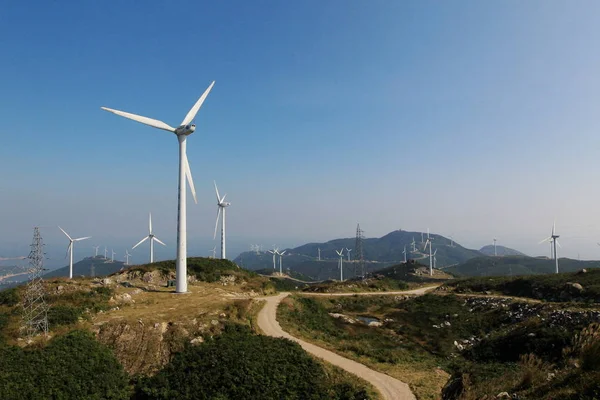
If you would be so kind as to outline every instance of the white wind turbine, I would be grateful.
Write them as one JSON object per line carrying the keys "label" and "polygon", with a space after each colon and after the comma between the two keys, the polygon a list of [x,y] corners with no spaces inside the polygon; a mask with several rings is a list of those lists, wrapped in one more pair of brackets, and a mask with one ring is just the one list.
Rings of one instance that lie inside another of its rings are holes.
{"label": "white wind turbine", "polygon": [[72,279],[73,275],[73,250],[74,244],[75,242],[85,240],[90,238],[92,237],[83,237],[74,239],[69,236],[66,231],[64,231],[59,225],[59,229],[66,235],[69,240],[69,246],[68,244],[67,254],[68,252],[70,258],[69,267],[69,279]]}
{"label": "white wind turbine", "polygon": [[555,227],[555,221],[552,228],[551,234],[552,235],[548,237],[539,242],[539,244],[549,241],[551,245],[551,250],[553,250],[553,254],[555,263],[555,273],[559,273],[557,250],[556,246],[559,245],[557,246],[561,247],[559,242],[558,244],[558,239],[560,236],[556,234]]}
{"label": "white wind turbine", "polygon": [[340,258],[339,259],[338,265],[340,270],[340,281],[343,281],[343,250],[344,250],[343,248],[339,251],[336,250],[336,252]]}
{"label": "white wind turbine", "polygon": [[107,259],[107,251],[108,251],[106,246],[105,245],[104,254],[104,259]]}
{"label": "white wind turbine", "polygon": [[152,226],[151,213],[149,213],[149,235],[144,238],[140,241],[134,246],[133,245],[132,250],[147,240],[150,239],[150,263],[154,263],[154,241],[158,242],[164,246],[166,246],[166,244],[161,241],[153,234],[152,230]]}
{"label": "white wind turbine", "polygon": [[494,247],[494,256],[497,256],[496,244],[497,240],[496,238],[493,239]]}
{"label": "white wind turbine", "polygon": [[216,256],[216,247],[215,245],[211,251],[212,255],[213,256],[209,257],[214,259]]}
{"label": "white wind turbine", "polygon": [[111,262],[114,262],[114,257],[116,253],[112,248],[111,250],[112,254],[111,258]]}
{"label": "white wind turbine", "polygon": [[275,271],[276,267],[276,255],[278,255],[278,248],[274,248],[273,250],[268,250],[269,253],[273,254],[273,268]]}
{"label": "white wind turbine", "polygon": [[437,261],[436,254],[438,250],[437,248],[433,253],[433,267],[434,269],[437,268],[436,265]]}
{"label": "white wind turbine", "polygon": [[217,231],[219,219],[222,211],[222,218],[221,241],[221,259],[226,259],[226,235],[225,230],[226,224],[225,220],[226,212],[226,208],[232,204],[229,202],[225,202],[226,194],[221,198],[215,181],[214,183],[217,199],[218,211],[215,225],[215,229],[213,239],[215,239]]}
{"label": "white wind turbine", "polygon": [[353,249],[346,248],[347,254],[347,259],[349,263],[351,261],[350,257],[350,253],[352,250]]}
{"label": "white wind turbine", "polygon": [[126,248],[125,259],[125,265],[129,265],[129,259],[131,256],[131,254],[129,254],[127,249]]}
{"label": "white wind turbine", "polygon": [[433,238],[428,238],[424,246],[424,250],[426,250],[428,245],[429,245],[429,260],[430,272],[430,276],[434,275],[433,274],[433,262],[432,245],[431,247]]}
{"label": "white wind turbine", "polygon": [[406,265],[407,261],[407,257],[406,246],[405,244],[404,249],[402,253],[404,256],[404,262]]}
{"label": "white wind turbine", "polygon": [[92,246],[93,249],[95,249],[95,256],[96,258],[98,254],[98,250],[100,246]]}
{"label": "white wind turbine", "polygon": [[283,275],[282,270],[282,260],[283,256],[286,252],[286,250],[282,251],[284,252],[278,253],[279,257],[280,274],[281,275]]}
{"label": "white wind turbine", "polygon": [[186,138],[195,131],[196,125],[192,123],[196,115],[212,88],[215,82],[213,81],[189,111],[179,126],[175,128],[161,121],[125,112],[104,107],[102,109],[147,125],[173,133],[177,136],[179,143],[179,166],[178,189],[177,246],[176,275],[176,293],[187,293],[187,242],[186,195],[186,177],[195,202],[197,203],[196,195],[190,168],[186,152]]}

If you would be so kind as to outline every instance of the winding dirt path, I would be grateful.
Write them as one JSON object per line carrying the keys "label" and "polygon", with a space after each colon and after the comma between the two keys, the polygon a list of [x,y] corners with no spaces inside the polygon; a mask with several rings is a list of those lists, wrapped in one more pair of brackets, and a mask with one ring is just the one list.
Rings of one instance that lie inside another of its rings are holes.
{"label": "winding dirt path", "polygon": [[[261,330],[267,335],[275,337],[283,337],[299,343],[304,350],[332,364],[337,366],[370,382],[381,394],[384,399],[391,400],[415,400],[416,398],[406,383],[382,373],[373,370],[355,361],[348,359],[330,351],[292,336],[282,329],[276,318],[277,308],[280,302],[291,293],[285,292],[276,296],[264,297],[259,299],[266,302],[264,306],[258,315],[257,322]],[[431,286],[407,291],[387,292],[339,293],[332,293],[310,294],[320,296],[343,296],[366,295],[385,295],[408,294],[421,295],[438,286]]]}

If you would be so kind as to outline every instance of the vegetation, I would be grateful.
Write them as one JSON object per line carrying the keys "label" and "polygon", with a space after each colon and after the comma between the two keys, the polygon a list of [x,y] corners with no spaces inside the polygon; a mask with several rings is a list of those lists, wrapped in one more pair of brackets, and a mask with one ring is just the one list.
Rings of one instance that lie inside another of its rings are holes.
{"label": "vegetation", "polygon": [[[549,301],[562,302],[579,301],[600,303],[600,269],[591,269],[586,272],[568,273],[513,277],[505,277],[469,278],[446,283],[444,289],[453,291],[457,293],[479,293],[492,292],[509,296],[526,297],[536,299],[543,299]],[[581,285],[581,290],[577,287],[574,283]]]}
{"label": "vegetation", "polygon": [[169,364],[155,376],[141,379],[137,384],[135,398],[140,399],[341,399],[362,399],[369,398],[365,389],[349,382],[330,384],[321,365],[304,352],[299,345],[285,339],[278,339],[253,334],[248,328],[237,325],[227,325],[224,333],[198,346],[189,346],[183,351],[175,356]]}
{"label": "vegetation", "polygon": [[13,346],[0,347],[0,392],[4,399],[129,399],[130,393],[127,376],[109,349],[96,341],[89,332],[76,331],[54,339],[45,348],[23,349]]}
{"label": "vegetation", "polygon": [[0,291],[0,306],[15,306],[20,300],[17,288],[13,288],[2,291]]}
{"label": "vegetation", "polygon": [[[587,307],[579,310],[554,304],[521,302],[505,299],[428,294],[420,297],[392,296],[359,296],[331,298],[310,298],[295,296],[284,301],[277,312],[283,328],[294,334],[364,363],[407,382],[419,399],[437,399],[442,391],[444,400],[473,400],[496,395],[504,391],[528,399],[588,399],[600,392],[600,325],[593,323],[600,320],[600,312]],[[369,326],[361,321],[365,316],[381,322],[381,326]],[[440,366],[451,375],[450,379],[436,367]]]}
{"label": "vegetation", "polygon": [[[447,268],[447,271],[463,277],[506,276],[533,275],[546,274],[554,274],[555,270],[555,264],[554,260],[547,258],[540,258],[524,256],[506,256],[500,257],[486,256],[473,258],[451,267]],[[561,272],[572,272],[584,269],[595,268],[600,267],[599,261],[581,261],[564,258],[559,259],[559,260],[559,267]]]}

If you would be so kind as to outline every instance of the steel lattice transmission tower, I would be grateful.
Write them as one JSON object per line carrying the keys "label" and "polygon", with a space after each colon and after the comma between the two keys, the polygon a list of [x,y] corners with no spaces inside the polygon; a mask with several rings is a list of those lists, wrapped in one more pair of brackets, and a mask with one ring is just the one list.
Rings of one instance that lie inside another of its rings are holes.
{"label": "steel lattice transmission tower", "polygon": [[29,261],[29,280],[26,286],[25,294],[23,304],[23,326],[22,328],[30,339],[39,332],[43,332],[47,336],[48,330],[48,320],[47,316],[48,310],[48,306],[45,300],[45,290],[42,278],[44,258],[43,241],[40,232],[39,227],[35,227],[33,239],[30,253],[28,257]]}
{"label": "steel lattice transmission tower", "polygon": [[355,276],[356,274],[356,268],[357,266],[360,273],[361,273],[361,277],[365,277],[365,270],[364,253],[363,249],[364,231],[360,228],[360,224],[357,224],[356,234],[355,251],[354,257],[357,262],[355,265]]}

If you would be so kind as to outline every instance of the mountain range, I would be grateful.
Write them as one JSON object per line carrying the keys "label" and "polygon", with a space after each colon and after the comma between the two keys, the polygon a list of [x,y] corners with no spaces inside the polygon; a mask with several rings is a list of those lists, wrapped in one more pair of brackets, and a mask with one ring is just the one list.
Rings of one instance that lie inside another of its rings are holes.
{"label": "mountain range", "polygon": [[490,256],[525,256],[527,255],[514,249],[499,245],[496,245],[494,250],[494,245],[487,245],[483,247],[478,251],[485,255]]}

